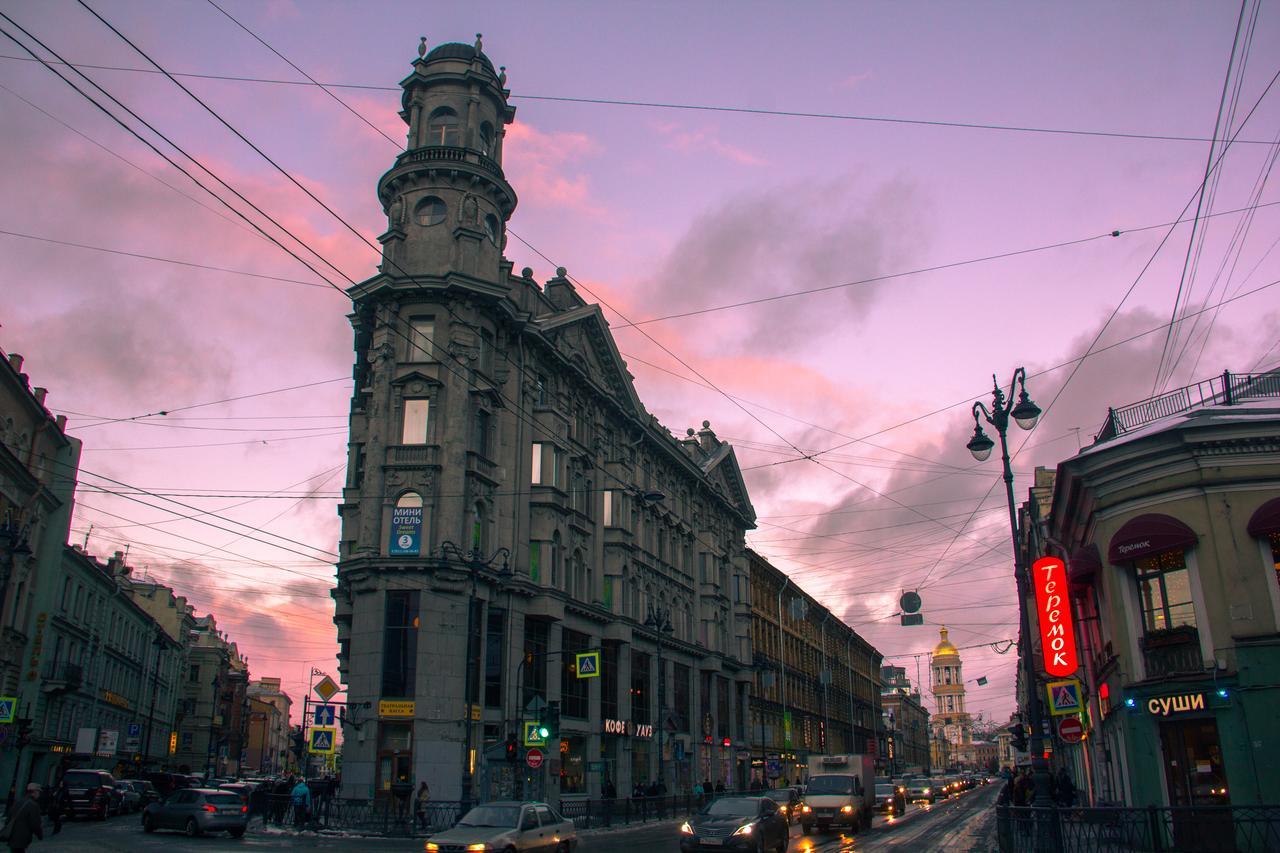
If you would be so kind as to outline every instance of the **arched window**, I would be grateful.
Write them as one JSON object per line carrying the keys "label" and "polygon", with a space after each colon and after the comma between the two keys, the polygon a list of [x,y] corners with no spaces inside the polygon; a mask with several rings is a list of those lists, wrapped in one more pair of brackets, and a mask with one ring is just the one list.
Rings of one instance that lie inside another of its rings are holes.
{"label": "arched window", "polygon": [[441,107],[432,112],[428,121],[426,140],[426,145],[437,146],[458,146],[459,122],[457,114],[451,109],[447,107]]}
{"label": "arched window", "polygon": [[476,144],[480,151],[487,156],[491,156],[493,151],[493,134],[492,125],[484,121],[481,125],[477,134]]}

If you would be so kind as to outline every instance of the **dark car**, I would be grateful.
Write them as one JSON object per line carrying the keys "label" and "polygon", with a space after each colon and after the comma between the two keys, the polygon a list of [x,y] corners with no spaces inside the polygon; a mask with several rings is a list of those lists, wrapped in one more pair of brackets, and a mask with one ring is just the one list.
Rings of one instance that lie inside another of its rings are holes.
{"label": "dark car", "polygon": [[221,790],[236,794],[244,804],[248,805],[254,786],[248,783],[236,782],[218,785],[218,790]]}
{"label": "dark car", "polygon": [[150,781],[143,779],[134,779],[129,781],[132,786],[139,792],[141,799],[141,803],[140,808],[144,808],[151,803],[160,801],[162,798],[155,785]]}
{"label": "dark car", "polygon": [[188,775],[163,772],[153,772],[144,774],[143,778],[152,784],[158,793],[158,799],[166,798],[175,791],[182,788],[193,787]]}
{"label": "dark car", "polygon": [[680,846],[683,853],[711,849],[725,849],[761,853],[767,849],[785,853],[789,840],[789,824],[776,801],[767,797],[744,797],[730,796],[715,800],[680,826],[681,837]]}
{"label": "dark car", "polygon": [[789,824],[795,820],[795,813],[796,807],[801,800],[800,792],[795,787],[784,787],[764,790],[761,795],[777,802],[779,811],[786,817]]}
{"label": "dark car", "polygon": [[210,789],[190,788],[177,791],[162,803],[153,803],[144,810],[142,820],[143,831],[153,832],[159,829],[179,829],[191,837],[210,832],[226,831],[235,839],[244,835],[249,820],[248,807],[236,793]]}
{"label": "dark car", "polygon": [[116,782],[111,774],[104,770],[74,769],[64,773],[63,782],[67,790],[69,810],[73,816],[87,816],[102,820],[110,816],[121,812],[121,793],[115,789]]}

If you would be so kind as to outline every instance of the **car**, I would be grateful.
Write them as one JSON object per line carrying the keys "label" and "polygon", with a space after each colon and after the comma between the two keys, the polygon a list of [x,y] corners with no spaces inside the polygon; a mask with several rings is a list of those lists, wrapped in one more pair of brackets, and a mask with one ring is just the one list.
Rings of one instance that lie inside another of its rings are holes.
{"label": "car", "polygon": [[143,779],[153,785],[158,795],[157,799],[163,799],[180,788],[192,787],[189,777],[184,774],[180,774],[164,772],[152,772],[144,774]]}
{"label": "car", "polygon": [[799,792],[794,786],[781,788],[767,789],[761,792],[761,796],[774,800],[778,805],[779,810],[787,819],[790,825],[796,818],[796,808],[802,799]]}
{"label": "car", "polygon": [[875,810],[894,816],[900,816],[906,812],[906,790],[905,786],[895,784],[891,781],[877,781],[875,792]]}
{"label": "car", "polygon": [[233,782],[219,785],[217,790],[221,790],[236,794],[241,799],[242,803],[248,804],[253,790],[255,786],[247,783],[237,782]]}
{"label": "car", "polygon": [[573,822],[565,818],[549,805],[541,802],[495,801],[471,809],[452,829],[432,835],[424,846],[425,853],[449,853],[472,850],[517,851],[550,851],[554,853],[569,853],[577,847],[578,839]]}
{"label": "car", "polygon": [[907,784],[907,799],[911,802],[921,802],[931,803],[943,797],[941,790],[934,787],[933,780],[923,777],[914,777]]}
{"label": "car", "polygon": [[132,813],[138,811],[143,807],[141,791],[133,786],[133,782],[129,780],[117,780],[115,786],[121,797],[121,813]]}
{"label": "car", "polygon": [[133,787],[139,791],[141,799],[140,808],[144,808],[151,803],[160,801],[162,797],[160,793],[152,782],[143,779],[130,780]]}
{"label": "car", "polygon": [[68,809],[73,816],[87,816],[102,820],[121,811],[121,793],[116,790],[114,777],[108,771],[91,769],[71,769],[64,774],[62,781],[66,788],[68,797]]}
{"label": "car", "polygon": [[178,829],[193,837],[212,832],[226,831],[235,839],[244,835],[249,819],[249,810],[236,793],[204,788],[188,788],[177,791],[164,801],[147,806],[143,811],[142,824],[144,831],[150,833],[160,829]]}
{"label": "car", "polygon": [[710,803],[680,826],[680,846],[682,853],[711,849],[761,852],[767,850],[784,853],[789,843],[789,823],[776,801],[769,797],[727,796]]}

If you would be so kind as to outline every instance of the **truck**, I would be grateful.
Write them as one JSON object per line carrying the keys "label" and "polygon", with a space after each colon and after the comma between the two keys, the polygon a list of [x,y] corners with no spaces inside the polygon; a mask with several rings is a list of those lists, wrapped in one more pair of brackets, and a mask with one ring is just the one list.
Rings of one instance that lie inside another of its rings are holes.
{"label": "truck", "polygon": [[875,801],[873,756],[856,754],[812,756],[809,761],[809,775],[803,801],[798,807],[800,820],[804,834],[811,834],[815,826],[823,833],[835,826],[846,827],[853,832],[870,827]]}

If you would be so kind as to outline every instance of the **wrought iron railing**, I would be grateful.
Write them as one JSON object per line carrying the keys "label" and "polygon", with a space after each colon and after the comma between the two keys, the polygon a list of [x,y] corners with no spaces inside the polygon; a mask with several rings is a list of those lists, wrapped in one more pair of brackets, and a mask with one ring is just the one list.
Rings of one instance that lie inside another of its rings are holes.
{"label": "wrought iron railing", "polygon": [[1234,405],[1247,400],[1280,398],[1280,371],[1257,374],[1233,374],[1226,370],[1222,375],[1194,383],[1120,408],[1109,409],[1107,419],[1094,441],[1102,441],[1112,438],[1159,419],[1208,405]]}
{"label": "wrought iron railing", "polygon": [[1280,850],[1280,805],[1270,806],[1113,807],[1049,808],[998,806],[997,811],[997,837],[1001,853],[1119,853],[1123,851],[1149,851],[1153,853],[1262,853]]}

